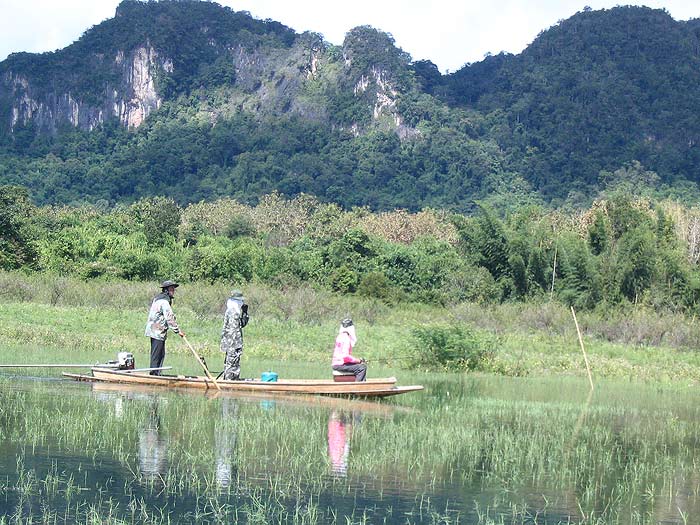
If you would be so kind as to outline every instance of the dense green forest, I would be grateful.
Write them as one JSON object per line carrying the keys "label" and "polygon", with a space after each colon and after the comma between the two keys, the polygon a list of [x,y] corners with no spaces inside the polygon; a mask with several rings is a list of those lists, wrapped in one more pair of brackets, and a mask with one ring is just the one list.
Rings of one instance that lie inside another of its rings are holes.
{"label": "dense green forest", "polygon": [[[664,11],[633,7],[582,11],[546,30],[520,55],[496,55],[443,76],[430,61],[415,62],[384,32],[364,25],[349,32],[341,45],[333,45],[314,33],[299,34],[277,22],[259,20],[206,1],[121,2],[115,17],[89,29],[76,43],[52,54],[15,53],[0,64],[0,78],[15,80],[0,83],[0,183],[26,186],[35,204],[132,203],[143,197],[167,196],[180,205],[228,197],[253,206],[264,196],[276,191],[290,197],[307,194],[343,207],[366,206],[377,212],[400,208],[415,212],[428,207],[472,214],[483,203],[499,213],[541,203],[550,207],[586,208],[624,174],[641,176],[638,182],[656,198],[670,197],[689,203],[699,198],[700,22],[676,22]],[[102,109],[124,78],[118,61],[147,43],[173,66],[156,68],[154,85],[163,102],[139,127],[129,128],[107,115],[98,126],[35,117],[13,121],[13,114],[44,107],[60,114],[58,100],[67,93],[83,114]]]}
{"label": "dense green forest", "polygon": [[[309,285],[392,303],[410,301],[438,304],[557,300],[586,310],[641,304],[653,309],[692,312],[700,300],[700,214],[694,206],[699,197],[700,23],[674,21],[665,11],[633,7],[581,12],[543,32],[521,55],[495,55],[443,76],[430,61],[414,62],[386,33],[366,25],[351,30],[339,47],[312,33],[299,34],[272,20],[261,21],[211,2],[123,0],[114,17],[88,30],[77,42],[55,53],[11,55],[0,67],[0,269],[54,272],[89,279],[121,278],[153,281],[167,276],[188,281],[259,282],[278,287]],[[70,115],[96,115],[118,102],[115,96],[137,97],[133,82],[137,64],[159,98],[143,122],[128,126],[115,115],[97,121],[67,120]]]}
{"label": "dense green forest", "polygon": [[514,168],[542,193],[566,197],[572,188],[585,193],[598,186],[600,171],[635,160],[659,174],[662,182],[674,184],[689,180],[697,183],[700,172],[700,150],[697,145],[700,134],[700,39],[700,19],[677,23],[666,11],[630,6],[598,11],[585,10],[543,32],[522,54],[515,56],[493,56],[444,78],[445,98],[460,106],[476,108],[488,115],[500,114],[502,119],[498,129],[493,129],[493,135],[508,157],[515,158]]}
{"label": "dense green forest", "polygon": [[264,196],[255,207],[230,199],[179,206],[169,197],[143,198],[132,204],[103,209],[93,206],[69,207],[34,207],[25,188],[3,185],[0,192],[0,268],[8,270],[41,271],[92,279],[116,277],[139,280],[158,280],[165,276],[186,281],[229,282],[239,286],[255,281],[278,288],[316,286],[339,293],[360,295],[391,304],[409,301],[445,305],[469,302],[486,304],[513,301],[558,301],[586,310],[639,304],[660,311],[693,312],[700,301],[700,209],[688,209],[672,201],[657,202],[631,197],[627,188],[615,191],[586,210],[569,215],[535,206],[524,207],[502,219],[485,205],[469,216],[426,209],[416,214],[401,210],[375,213],[360,207],[347,211],[305,195],[289,200],[276,193]]}

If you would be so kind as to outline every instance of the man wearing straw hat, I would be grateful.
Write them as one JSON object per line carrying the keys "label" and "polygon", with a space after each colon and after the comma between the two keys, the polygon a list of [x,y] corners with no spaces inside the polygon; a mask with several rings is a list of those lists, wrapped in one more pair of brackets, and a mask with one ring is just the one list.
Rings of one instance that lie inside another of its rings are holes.
{"label": "man wearing straw hat", "polygon": [[[185,333],[180,329],[171,306],[175,291],[179,284],[170,280],[165,280],[161,285],[161,293],[154,298],[149,311],[148,319],[146,324],[145,335],[150,338],[151,342],[150,363],[150,368],[162,368],[165,356],[165,344],[168,329],[172,329],[176,333],[182,337],[185,337]],[[150,375],[160,375],[160,370],[151,370]]]}
{"label": "man wearing straw hat", "polygon": [[243,341],[242,328],[246,326],[249,320],[248,311],[248,306],[245,302],[242,292],[234,289],[226,303],[226,307],[220,345],[221,351],[225,353],[225,360],[223,376],[224,380],[236,380],[240,379],[240,361],[243,350]]}

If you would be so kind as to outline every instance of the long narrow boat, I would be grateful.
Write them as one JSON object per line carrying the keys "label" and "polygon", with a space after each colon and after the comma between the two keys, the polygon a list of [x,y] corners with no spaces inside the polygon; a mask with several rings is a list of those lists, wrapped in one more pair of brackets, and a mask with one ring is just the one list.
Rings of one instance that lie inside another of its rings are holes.
{"label": "long narrow boat", "polygon": [[[258,379],[234,380],[216,380],[221,390],[228,391],[293,394],[302,394],[361,397],[387,397],[414,391],[423,390],[423,386],[396,386],[396,378],[371,379],[361,382],[336,382],[332,380],[284,379],[273,382],[269,382]],[[84,381],[144,385],[174,388],[214,389],[215,387],[211,380],[204,376],[166,375],[150,375],[146,372],[131,372],[127,370],[117,370],[110,368],[92,367],[92,375],[75,374],[64,372],[63,375],[78,381]]]}

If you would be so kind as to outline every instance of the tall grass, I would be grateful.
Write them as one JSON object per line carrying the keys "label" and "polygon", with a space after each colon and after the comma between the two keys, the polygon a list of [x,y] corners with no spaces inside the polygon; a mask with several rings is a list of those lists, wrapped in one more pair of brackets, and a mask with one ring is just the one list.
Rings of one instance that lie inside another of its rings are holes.
{"label": "tall grass", "polygon": [[[570,310],[557,303],[484,306],[465,303],[447,308],[415,304],[387,305],[376,300],[334,294],[308,286],[273,288],[255,283],[189,283],[178,288],[173,306],[180,322],[198,351],[217,362],[222,315],[225,299],[232,288],[242,288],[249,302],[252,319],[245,331],[245,357],[292,362],[328,363],[340,318],[353,317],[360,339],[355,351],[360,357],[406,369],[425,342],[414,334],[424,331],[430,340],[430,331],[441,326],[476,334],[479,339],[497,341],[497,348],[481,370],[508,375],[586,374]],[[146,361],[148,342],[142,334],[147,310],[153,295],[158,292],[158,283],[119,281],[86,281],[60,276],[2,272],[0,276],[0,338],[4,345],[44,347],[51,349],[92,352],[91,358],[104,359],[123,349],[145,357],[140,362]],[[583,312],[578,315],[595,376],[694,381],[700,381],[700,332],[695,319],[636,308],[627,311]],[[172,335],[168,343],[168,354],[190,352]]]}
{"label": "tall grass", "polygon": [[[363,323],[370,325],[403,319],[408,323],[430,323],[447,319],[466,323],[494,333],[519,332],[542,332],[555,336],[570,335],[573,325],[569,308],[555,302],[536,304],[520,303],[485,306],[467,303],[445,308],[414,304],[406,304],[390,307],[380,301],[361,297],[340,295],[306,285],[278,289],[255,283],[188,283],[177,290],[175,308],[189,310],[195,319],[217,319],[222,315],[225,301],[231,288],[243,288],[248,300],[254,307],[257,318],[313,325],[335,320],[351,315]],[[48,274],[0,272],[0,303],[26,302],[55,306],[130,309],[146,309],[158,290],[158,283],[108,280],[83,281],[76,278]],[[585,336],[614,343],[689,349],[700,347],[700,333],[697,329],[698,319],[668,312],[664,314],[641,307],[577,313]]]}

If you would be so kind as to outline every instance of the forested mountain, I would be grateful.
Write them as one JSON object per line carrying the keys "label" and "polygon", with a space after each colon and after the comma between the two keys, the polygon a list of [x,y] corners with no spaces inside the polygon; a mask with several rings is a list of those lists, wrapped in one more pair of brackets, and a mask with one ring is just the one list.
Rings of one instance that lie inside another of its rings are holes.
{"label": "forested mountain", "polygon": [[584,11],[544,32],[520,55],[488,57],[484,62],[467,67],[445,79],[447,89],[445,98],[461,106],[471,107],[490,115],[502,114],[499,127],[492,130],[494,137],[510,158],[517,159],[513,167],[544,194],[565,196],[571,187],[588,190],[597,185],[599,172],[636,160],[659,174],[663,181],[671,183],[684,178],[697,182],[700,175],[700,39],[700,20],[676,22],[665,11],[634,7],[620,7],[607,11]]}
{"label": "forested mountain", "polygon": [[182,204],[226,196],[250,203],[276,190],[293,197],[303,192],[347,207],[362,206],[378,209],[436,207],[468,212],[479,199],[504,208],[533,202],[584,203],[618,178],[634,181],[641,176],[652,190],[689,197],[698,196],[700,113],[700,21],[676,22],[664,11],[632,7],[580,12],[542,33],[521,55],[496,55],[445,76],[430,62],[415,62],[385,33],[365,25],[351,30],[340,47],[326,42],[321,34],[299,34],[277,22],[257,19],[214,3],[189,0],[149,2],[123,0],[113,18],[89,29],[75,44],[53,53],[16,53],[0,64],[0,183],[27,186],[35,203],[130,202],[143,196],[169,195]]}

